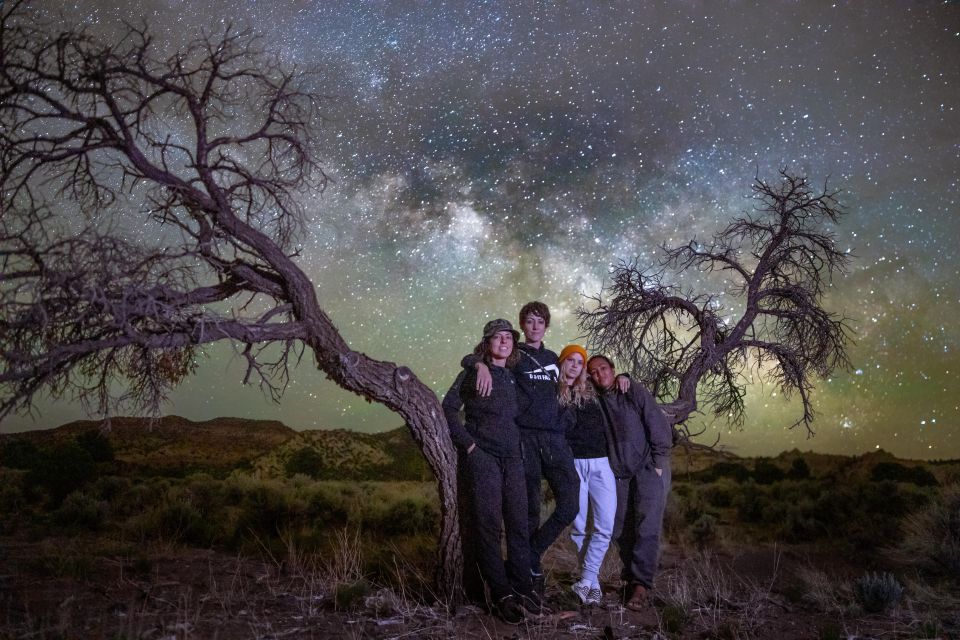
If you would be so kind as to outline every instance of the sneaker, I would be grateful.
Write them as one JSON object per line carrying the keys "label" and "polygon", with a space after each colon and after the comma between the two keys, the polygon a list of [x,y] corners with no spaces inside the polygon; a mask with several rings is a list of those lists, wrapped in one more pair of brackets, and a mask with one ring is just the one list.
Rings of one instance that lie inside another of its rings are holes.
{"label": "sneaker", "polygon": [[590,588],[584,602],[588,605],[600,605],[602,601],[603,594],[599,586],[595,586]]}
{"label": "sneaker", "polygon": [[514,625],[518,624],[524,620],[523,611],[515,596],[511,595],[507,595],[499,600],[496,605],[495,610],[496,615],[504,622],[508,624]]}
{"label": "sneaker", "polygon": [[588,604],[588,598],[591,590],[589,584],[581,581],[578,581],[572,585],[572,591],[576,594],[583,604]]}

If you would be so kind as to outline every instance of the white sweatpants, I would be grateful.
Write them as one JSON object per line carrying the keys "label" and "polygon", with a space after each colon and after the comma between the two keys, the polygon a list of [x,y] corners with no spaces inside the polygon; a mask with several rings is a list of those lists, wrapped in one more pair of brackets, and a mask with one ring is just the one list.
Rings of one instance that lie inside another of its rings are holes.
{"label": "white sweatpants", "polygon": [[[605,555],[609,547],[617,509],[617,494],[616,481],[607,457],[595,458],[575,459],[574,464],[580,478],[579,511],[572,524],[571,537],[577,547],[579,555],[582,559],[582,581],[599,587],[598,575]],[[592,509],[593,531],[588,534],[586,530],[589,509]]]}

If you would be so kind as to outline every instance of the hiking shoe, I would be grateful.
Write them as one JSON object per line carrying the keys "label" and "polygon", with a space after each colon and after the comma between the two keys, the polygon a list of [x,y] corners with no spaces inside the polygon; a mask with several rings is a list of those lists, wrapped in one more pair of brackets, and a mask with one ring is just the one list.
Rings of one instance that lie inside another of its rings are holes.
{"label": "hiking shoe", "polygon": [[602,601],[603,595],[601,590],[598,585],[597,587],[590,587],[586,597],[583,602],[588,605],[600,605]]}
{"label": "hiking shoe", "polygon": [[540,597],[534,590],[526,594],[518,594],[517,597],[523,609],[527,612],[534,615],[540,615],[544,611],[544,606]]}
{"label": "hiking shoe", "polygon": [[583,604],[588,604],[588,598],[591,591],[589,583],[578,581],[572,585],[572,591],[576,594]]}
{"label": "hiking shoe", "polygon": [[515,596],[511,595],[507,595],[499,600],[496,605],[495,610],[496,615],[504,622],[508,624],[514,625],[518,624],[524,620],[524,616],[523,611]]}
{"label": "hiking shoe", "polygon": [[535,573],[531,575],[532,588],[533,592],[537,594],[542,602],[545,590],[545,576],[541,573]]}

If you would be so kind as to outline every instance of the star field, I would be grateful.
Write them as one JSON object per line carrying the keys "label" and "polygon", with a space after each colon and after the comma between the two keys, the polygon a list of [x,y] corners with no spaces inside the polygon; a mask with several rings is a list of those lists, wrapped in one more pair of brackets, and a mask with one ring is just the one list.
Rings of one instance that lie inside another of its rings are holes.
{"label": "star field", "polygon": [[[899,455],[930,458],[960,457],[960,330],[955,321],[960,301],[960,177],[960,4],[781,2],[718,4],[695,2],[359,2],[149,1],[120,9],[102,2],[76,2],[64,15],[110,36],[126,20],[147,19],[165,46],[174,47],[202,29],[218,31],[228,23],[250,26],[288,64],[309,71],[316,91],[323,95],[322,162],[333,181],[324,193],[309,197],[300,261],[317,286],[318,298],[352,347],[380,359],[406,364],[441,395],[457,372],[458,358],[472,348],[486,319],[510,317],[529,299],[544,300],[555,314],[546,341],[556,351],[579,335],[573,313],[585,295],[598,293],[612,263],[636,257],[651,265],[659,247],[705,238],[751,204],[745,197],[755,175],[773,179],[780,166],[840,188],[848,215],[835,232],[854,257],[850,274],[835,281],[826,306],[849,317],[856,343],[851,349],[854,371],[837,373],[816,388],[817,437],[786,429],[799,411],[758,380],[750,387],[745,428],[739,433],[717,420],[697,419],[742,454],[773,453],[792,447],[853,454],[880,446]],[[227,414],[281,420],[295,428],[387,429],[400,425],[398,416],[335,388],[303,360],[281,405],[240,384],[242,367],[228,346],[209,347],[198,375],[177,392],[167,411],[199,420]],[[12,418],[4,429],[50,426],[80,416],[69,406],[49,405],[40,422]],[[711,286],[686,274],[684,286]],[[725,310],[737,312],[737,300],[721,300]]]}

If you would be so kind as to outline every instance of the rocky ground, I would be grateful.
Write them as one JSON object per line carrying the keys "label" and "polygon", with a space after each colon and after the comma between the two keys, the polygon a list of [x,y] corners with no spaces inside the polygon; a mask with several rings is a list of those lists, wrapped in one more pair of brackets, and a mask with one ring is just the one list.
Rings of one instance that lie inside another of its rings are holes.
{"label": "rocky ground", "polygon": [[[571,581],[570,558],[562,549],[548,558],[549,576],[547,596],[551,611],[514,627],[501,623],[478,606],[460,606],[451,611],[411,595],[416,585],[382,588],[361,580],[337,582],[328,571],[311,570],[303,559],[251,559],[205,550],[156,548],[132,559],[99,554],[84,558],[76,541],[64,540],[57,544],[47,540],[42,543],[6,540],[0,546],[0,638],[170,639],[205,638],[620,638],[777,638],[781,640],[816,638],[891,638],[950,637],[937,630],[926,631],[908,603],[894,611],[871,616],[852,610],[823,611],[802,594],[790,595],[794,570],[811,562],[807,555],[770,548],[685,557],[676,549],[666,549],[656,598],[646,612],[632,612],[621,607],[616,579],[605,569],[607,593],[602,607],[581,607],[567,589]],[[836,573],[846,570],[841,559],[823,559]]]}

